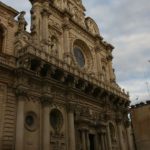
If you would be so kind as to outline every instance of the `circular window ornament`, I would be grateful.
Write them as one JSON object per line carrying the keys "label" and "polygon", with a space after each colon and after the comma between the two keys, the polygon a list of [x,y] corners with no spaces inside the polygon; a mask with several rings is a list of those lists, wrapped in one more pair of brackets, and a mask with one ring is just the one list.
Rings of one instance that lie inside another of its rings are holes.
{"label": "circular window ornament", "polygon": [[50,123],[53,128],[56,132],[59,132],[62,127],[63,123],[63,116],[61,112],[57,109],[53,109],[52,111],[51,109],[50,116]]}
{"label": "circular window ornament", "polygon": [[28,112],[25,117],[25,126],[27,130],[31,131],[35,131],[37,128],[37,115],[33,112]]}
{"label": "circular window ornament", "polygon": [[85,65],[85,58],[83,53],[81,49],[82,48],[76,47],[74,47],[73,51],[76,61],[81,68],[83,68]]}

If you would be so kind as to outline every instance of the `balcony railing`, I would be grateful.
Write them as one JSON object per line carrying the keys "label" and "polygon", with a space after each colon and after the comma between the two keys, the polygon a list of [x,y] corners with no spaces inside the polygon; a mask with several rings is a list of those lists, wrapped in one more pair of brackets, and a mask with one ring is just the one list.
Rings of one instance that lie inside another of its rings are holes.
{"label": "balcony railing", "polygon": [[25,57],[23,56],[28,55],[26,54],[32,55],[39,58],[44,61],[53,65],[64,70],[65,71],[70,73],[74,75],[91,83],[108,91],[118,96],[123,98],[124,99],[129,100],[129,94],[127,93],[123,90],[120,87],[116,86],[110,82],[101,80],[102,79],[98,79],[86,73],[82,70],[81,70],[76,67],[70,65],[54,56],[53,56],[50,54],[34,47],[35,46],[28,46],[23,49],[19,50],[17,54],[18,54],[18,58]]}

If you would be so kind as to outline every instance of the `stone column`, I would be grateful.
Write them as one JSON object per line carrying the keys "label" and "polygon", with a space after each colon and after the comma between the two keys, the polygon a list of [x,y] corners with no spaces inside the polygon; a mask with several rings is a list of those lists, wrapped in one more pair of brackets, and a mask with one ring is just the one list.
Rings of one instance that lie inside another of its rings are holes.
{"label": "stone column", "polygon": [[85,150],[86,150],[86,138],[84,130],[82,130],[82,149]]}
{"label": "stone column", "polygon": [[[106,134],[104,135],[105,143],[106,150],[111,150],[109,148],[107,136]],[[112,148],[111,147],[111,149],[112,149]]]}
{"label": "stone column", "polygon": [[107,126],[107,135],[108,147],[109,150],[113,150],[112,149],[111,137],[110,133],[109,124]]}
{"label": "stone column", "polygon": [[26,93],[24,89],[20,88],[18,88],[16,92],[17,100],[17,115],[16,130],[16,141],[15,150],[23,150],[24,148],[24,108],[25,102],[26,96],[25,98],[26,94]]}
{"label": "stone column", "polygon": [[50,105],[52,101],[52,97],[50,96],[42,96],[41,100],[42,104],[42,118],[43,116],[42,120],[43,118],[42,123],[42,127],[43,131],[42,138],[42,150],[50,150],[50,127],[49,116],[50,110],[49,105]]}
{"label": "stone column", "polygon": [[86,146],[87,146],[86,150],[90,150],[90,145],[89,138],[89,134],[87,130],[86,135]]}
{"label": "stone column", "polygon": [[97,67],[97,74],[99,79],[101,80],[102,78],[102,65],[100,52],[101,50],[99,46],[99,43],[98,46],[95,46],[96,59]]}
{"label": "stone column", "polygon": [[47,53],[48,51],[48,49],[49,45],[48,47],[49,42],[48,44],[49,32],[48,23],[50,14],[49,9],[49,3],[50,2],[46,1],[43,3],[42,18],[42,30],[43,28],[42,33],[42,41],[44,45],[44,49]]}
{"label": "stone column", "polygon": [[117,126],[118,130],[119,142],[120,146],[120,150],[124,150],[124,143],[122,133],[122,125],[120,121]]}
{"label": "stone column", "polygon": [[95,136],[95,149],[98,150],[99,150],[99,140],[98,142],[99,135],[97,133]]}
{"label": "stone column", "polygon": [[72,104],[68,106],[68,135],[69,133],[68,137],[69,135],[68,141],[69,139],[69,150],[75,150],[76,145],[75,144],[75,134],[74,119],[74,104],[73,106]]}
{"label": "stone column", "polygon": [[64,34],[64,38],[63,36],[64,40],[64,52],[66,61],[65,59],[65,61],[69,64],[70,64],[70,55],[69,57],[70,53],[70,44],[69,40],[70,42],[69,37],[69,32],[70,28],[69,21],[69,16],[65,16],[64,20],[65,22],[63,26]]}
{"label": "stone column", "polygon": [[105,150],[105,144],[104,133],[101,133],[101,140],[102,150]]}

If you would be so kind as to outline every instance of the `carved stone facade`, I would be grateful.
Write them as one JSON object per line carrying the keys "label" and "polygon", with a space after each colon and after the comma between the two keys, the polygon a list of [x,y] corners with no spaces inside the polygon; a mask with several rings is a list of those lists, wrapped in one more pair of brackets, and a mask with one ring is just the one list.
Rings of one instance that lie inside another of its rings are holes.
{"label": "carved stone facade", "polygon": [[[112,65],[113,56],[112,55],[113,46],[104,41],[97,25],[93,19],[89,17],[85,18],[85,10],[81,0],[30,0],[32,5],[31,14],[31,33],[26,31],[27,22],[24,17],[25,12],[18,12],[12,8],[0,2],[0,150],[128,150],[130,146],[130,142],[128,136],[128,117],[129,95],[118,86]],[[18,20],[13,19],[18,15]]]}

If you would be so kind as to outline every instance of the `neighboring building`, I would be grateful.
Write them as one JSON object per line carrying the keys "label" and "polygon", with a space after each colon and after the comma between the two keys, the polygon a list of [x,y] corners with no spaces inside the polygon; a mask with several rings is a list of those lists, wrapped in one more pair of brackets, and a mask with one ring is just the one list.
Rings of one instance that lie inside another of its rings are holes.
{"label": "neighboring building", "polygon": [[[0,150],[130,150],[130,141],[128,135],[128,117],[129,95],[117,85],[115,78],[114,70],[112,67],[112,54],[113,46],[104,41],[100,34],[98,27],[92,18],[85,16],[85,9],[80,0],[30,0],[32,4],[31,15],[31,33],[26,31],[26,27],[27,23],[24,18],[25,12],[18,12],[12,8],[0,2]],[[18,22],[14,19],[18,15]]]}
{"label": "neighboring building", "polygon": [[147,103],[141,103],[131,107],[131,115],[132,125],[136,147],[137,150],[149,150],[150,148],[150,101],[147,101]]}

